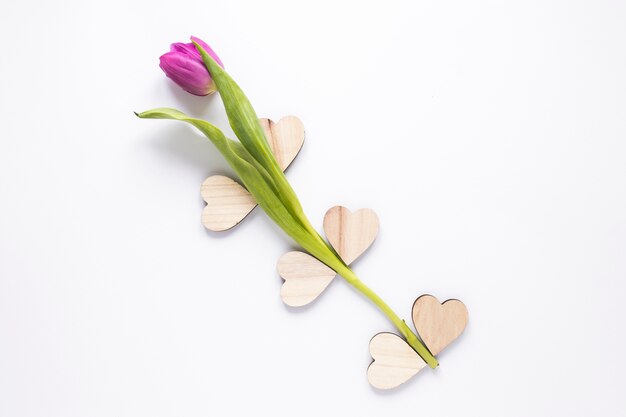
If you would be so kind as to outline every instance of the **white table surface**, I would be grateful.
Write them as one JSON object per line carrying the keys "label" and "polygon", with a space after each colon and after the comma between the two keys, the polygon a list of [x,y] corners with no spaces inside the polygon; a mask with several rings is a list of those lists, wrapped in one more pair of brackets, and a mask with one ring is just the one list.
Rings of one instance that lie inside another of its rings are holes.
{"label": "white table surface", "polygon": [[[626,335],[626,4],[622,1],[384,1],[220,1],[173,2],[140,0],[129,2],[2,2],[0,15],[0,416],[178,416],[237,415],[310,416],[333,415],[374,416],[623,416],[626,405]],[[280,302],[276,260],[294,245],[258,210],[233,232],[217,236],[201,227],[199,185],[209,174],[230,172],[215,150],[191,128],[168,121],[138,120],[132,112],[162,106],[176,107],[228,128],[219,97],[193,98],[167,80],[156,64],[171,42],[184,41],[193,33],[213,46],[262,116],[299,115],[308,130],[305,146],[288,175],[313,223],[320,224],[325,210],[334,204],[375,209],[382,223],[379,239],[354,269],[407,320],[413,300],[422,293],[465,300],[471,319],[464,335],[440,356],[441,367],[425,371],[394,393],[372,390],[365,378],[369,340],[376,332],[394,330],[384,317],[340,279],[313,306],[298,312]]]}

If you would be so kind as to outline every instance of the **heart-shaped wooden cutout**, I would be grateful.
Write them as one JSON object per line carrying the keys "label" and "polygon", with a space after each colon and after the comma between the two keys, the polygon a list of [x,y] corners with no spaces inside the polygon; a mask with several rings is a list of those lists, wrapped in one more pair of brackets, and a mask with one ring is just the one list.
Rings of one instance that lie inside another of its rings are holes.
{"label": "heart-shaped wooden cutout", "polygon": [[323,227],[328,240],[347,265],[350,264],[364,252],[373,242],[378,234],[379,226],[378,216],[370,209],[361,209],[353,213],[345,207],[341,206],[335,206],[328,210],[325,215]]}
{"label": "heart-shaped wooden cutout", "polygon": [[314,300],[330,283],[335,276],[336,272],[315,258],[305,253],[297,251],[293,251],[285,254],[279,259],[277,268],[280,276],[285,280],[281,289],[281,299],[288,305],[294,307],[299,307],[307,304]]}
{"label": "heart-shaped wooden cutout", "polygon": [[[224,231],[230,229],[239,223],[256,207],[256,203],[250,193],[242,186],[230,178],[218,175],[207,178],[203,183],[201,189],[201,195],[207,204],[202,213],[202,224],[211,231]],[[286,116],[276,123],[267,118],[259,119],[267,138],[271,149],[279,165],[283,171],[289,166],[298,154],[304,142],[304,127],[301,121],[295,116]]]}
{"label": "heart-shaped wooden cutout", "polygon": [[285,171],[299,153],[303,145],[305,137],[304,127],[301,121],[295,116],[286,116],[276,123],[269,119],[263,118],[258,120],[262,126],[271,149],[281,169]]}
{"label": "heart-shaped wooden cutout", "polygon": [[441,303],[431,295],[422,295],[415,300],[412,310],[412,316],[414,325],[419,335],[430,351],[433,355],[437,355],[463,332],[468,322],[468,311],[465,305],[459,300],[451,299]]}
{"label": "heart-shaped wooden cutout", "polygon": [[426,362],[407,344],[405,340],[392,333],[379,333],[372,338],[369,345],[370,354],[374,360],[368,368],[367,373],[368,380],[371,385],[379,389],[391,389],[397,387],[411,378],[426,366]]}
{"label": "heart-shaped wooden cutout", "polygon": [[214,231],[222,231],[230,229],[240,222],[256,207],[257,203],[249,192],[238,183],[230,178],[219,175],[215,175],[208,178],[202,183],[201,190],[201,194],[204,200],[207,204],[204,208],[202,214],[202,224],[208,229]]}

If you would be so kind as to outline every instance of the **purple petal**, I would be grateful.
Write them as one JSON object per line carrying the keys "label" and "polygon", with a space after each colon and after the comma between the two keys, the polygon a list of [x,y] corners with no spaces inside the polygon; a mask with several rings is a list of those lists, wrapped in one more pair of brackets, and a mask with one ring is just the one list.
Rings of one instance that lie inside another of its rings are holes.
{"label": "purple petal", "polygon": [[185,90],[193,94],[201,96],[207,95],[216,90],[214,84],[204,64],[188,55],[178,52],[168,52],[160,57],[160,67],[168,77]]}
{"label": "purple petal", "polygon": [[185,54],[194,57],[198,59],[202,59],[199,53],[195,47],[192,43],[172,43],[170,49],[171,52],[176,52]]}

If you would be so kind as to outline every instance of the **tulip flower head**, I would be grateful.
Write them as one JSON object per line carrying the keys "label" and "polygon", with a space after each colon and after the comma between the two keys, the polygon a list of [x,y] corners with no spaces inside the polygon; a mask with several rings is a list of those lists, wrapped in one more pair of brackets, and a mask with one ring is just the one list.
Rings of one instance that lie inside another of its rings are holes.
{"label": "tulip flower head", "polygon": [[[164,71],[167,76],[182,88],[192,94],[200,96],[206,96],[216,91],[215,85],[197,49],[193,43],[175,43],[171,45],[170,51],[160,57],[160,68]],[[197,43],[223,68],[223,64],[215,52],[205,42],[198,38],[192,36],[191,40]]]}

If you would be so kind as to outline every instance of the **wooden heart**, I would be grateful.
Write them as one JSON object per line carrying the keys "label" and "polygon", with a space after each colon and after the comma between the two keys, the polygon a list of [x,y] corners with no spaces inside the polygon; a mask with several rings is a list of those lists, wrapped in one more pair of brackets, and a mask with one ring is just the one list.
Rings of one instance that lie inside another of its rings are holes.
{"label": "wooden heart", "polygon": [[[256,203],[250,193],[242,186],[230,178],[218,175],[207,178],[203,183],[201,189],[201,195],[207,204],[202,213],[202,224],[211,231],[224,231],[230,229],[239,223],[256,207]],[[304,128],[302,123],[296,116],[288,116],[275,123],[269,119],[258,119],[267,137],[271,149],[279,165],[283,171],[288,167],[298,154],[304,142]]]}
{"label": "wooden heart", "polygon": [[419,335],[430,351],[434,355],[438,354],[461,334],[465,328],[468,321],[468,311],[465,305],[459,300],[453,299],[440,303],[436,298],[431,295],[422,295],[415,300],[412,310],[412,316],[414,325]]}
{"label": "wooden heart", "polygon": [[204,200],[207,204],[203,210],[202,215],[202,224],[208,229],[214,231],[222,231],[227,230],[233,227],[243,220],[256,206],[256,202],[249,192],[238,183],[230,178],[219,175],[215,175],[208,178],[202,183],[201,190],[201,194]]}
{"label": "wooden heart", "polygon": [[300,151],[303,145],[305,137],[304,127],[301,121],[295,116],[286,116],[276,123],[269,119],[263,118],[258,120],[262,126],[271,149],[279,165],[283,171],[291,164]]}
{"label": "wooden heart", "polygon": [[407,344],[405,340],[392,333],[379,333],[372,338],[369,345],[370,354],[374,360],[368,368],[367,373],[368,380],[371,385],[380,389],[391,389],[397,387],[411,378],[426,366],[426,362]]}
{"label": "wooden heart", "polygon": [[335,271],[330,268],[315,258],[305,253],[297,251],[293,251],[285,254],[279,259],[277,268],[280,276],[285,280],[281,289],[281,299],[288,305],[294,307],[299,307],[307,304],[314,300],[330,283],[336,275]]}
{"label": "wooden heart", "polygon": [[367,209],[361,209],[353,213],[345,207],[339,206],[335,206],[328,210],[325,216],[323,225],[326,236],[333,247],[342,258],[346,264],[350,264],[366,250],[373,242],[378,234],[379,226],[378,218],[374,211]]}

